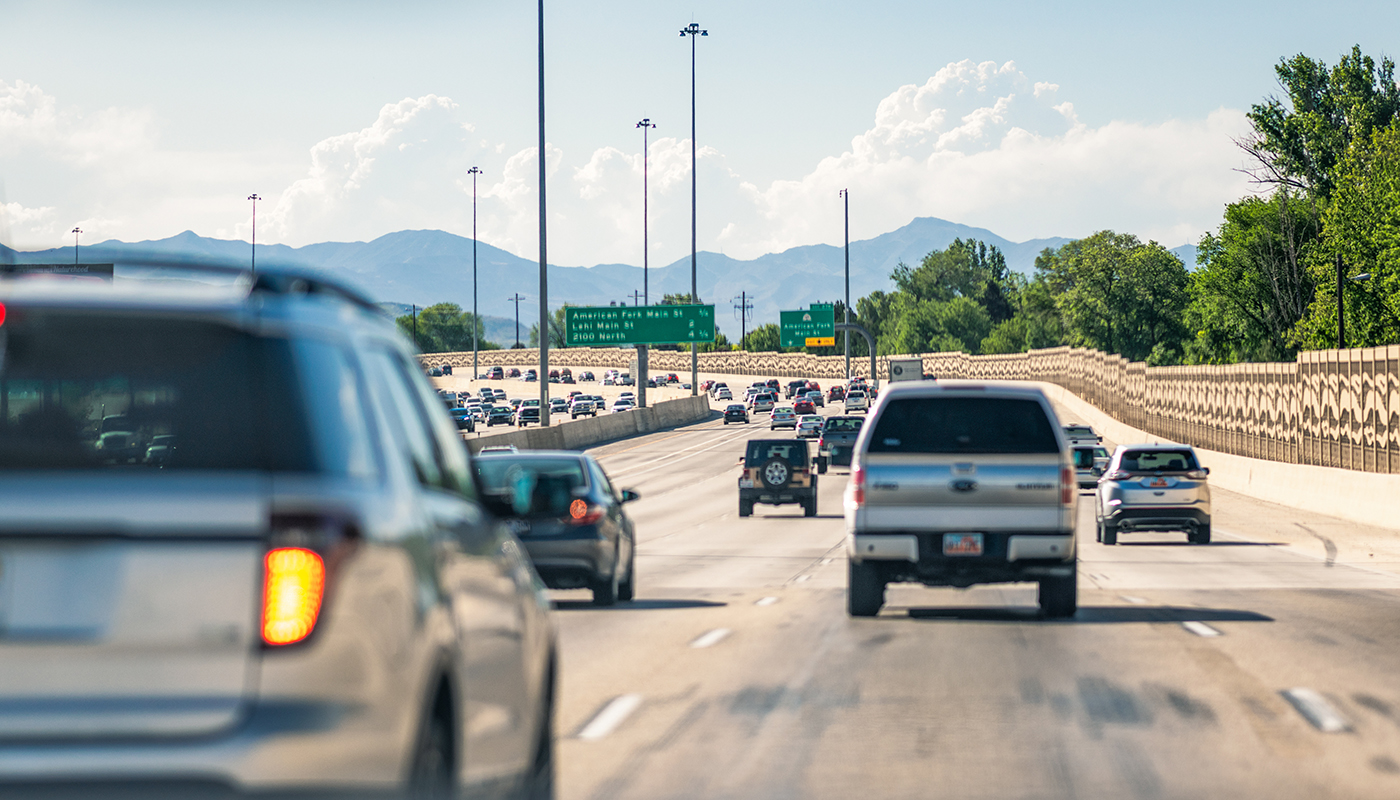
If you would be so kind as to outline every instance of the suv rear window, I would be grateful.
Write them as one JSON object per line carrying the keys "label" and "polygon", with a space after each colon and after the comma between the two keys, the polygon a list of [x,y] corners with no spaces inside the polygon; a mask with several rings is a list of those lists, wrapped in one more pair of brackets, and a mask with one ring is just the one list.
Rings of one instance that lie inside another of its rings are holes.
{"label": "suv rear window", "polygon": [[870,438],[869,452],[876,453],[1059,453],[1059,444],[1046,413],[1036,400],[1006,398],[925,397],[897,399],[887,404]]}
{"label": "suv rear window", "polygon": [[[101,469],[238,470],[364,474],[374,470],[357,374],[336,347],[301,347],[286,339],[258,337],[218,323],[132,315],[11,308],[0,349],[0,470],[78,470]],[[314,393],[319,419],[312,419],[309,398]],[[326,430],[333,416],[335,431]]]}
{"label": "suv rear window", "polygon": [[1187,471],[1197,469],[1196,461],[1192,452],[1188,450],[1150,450],[1136,451],[1130,450],[1123,453],[1118,469],[1132,472],[1141,471]]}

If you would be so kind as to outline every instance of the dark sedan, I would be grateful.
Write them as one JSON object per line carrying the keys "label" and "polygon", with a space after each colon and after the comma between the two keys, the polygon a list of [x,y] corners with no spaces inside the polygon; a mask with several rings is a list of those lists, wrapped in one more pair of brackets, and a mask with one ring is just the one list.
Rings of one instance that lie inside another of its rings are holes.
{"label": "dark sedan", "polygon": [[511,425],[514,421],[514,414],[512,409],[508,406],[493,406],[487,414],[486,423],[488,427],[492,427],[496,425]]}
{"label": "dark sedan", "polygon": [[470,408],[464,408],[461,407],[449,409],[449,413],[455,423],[458,430],[461,431],[474,432],[475,426],[475,421]]}
{"label": "dark sedan", "polygon": [[749,416],[746,407],[742,404],[732,404],[725,408],[724,417],[724,424],[742,422],[746,424],[750,422]]}
{"label": "dark sedan", "polygon": [[566,451],[537,451],[522,453],[482,453],[473,462],[487,505],[508,523],[524,545],[540,577],[548,587],[558,589],[591,588],[595,605],[605,606],[635,598],[635,535],[632,522],[623,511],[623,504],[638,498],[636,491],[615,489],[599,464],[589,455]]}

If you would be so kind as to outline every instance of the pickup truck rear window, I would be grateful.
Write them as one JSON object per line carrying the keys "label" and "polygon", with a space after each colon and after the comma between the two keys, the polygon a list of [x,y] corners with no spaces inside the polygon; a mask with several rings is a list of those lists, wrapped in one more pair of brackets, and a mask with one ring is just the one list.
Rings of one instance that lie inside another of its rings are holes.
{"label": "pickup truck rear window", "polygon": [[867,450],[874,453],[1059,453],[1059,444],[1046,413],[1037,401],[1006,398],[926,397],[894,400],[887,405],[877,421]]}

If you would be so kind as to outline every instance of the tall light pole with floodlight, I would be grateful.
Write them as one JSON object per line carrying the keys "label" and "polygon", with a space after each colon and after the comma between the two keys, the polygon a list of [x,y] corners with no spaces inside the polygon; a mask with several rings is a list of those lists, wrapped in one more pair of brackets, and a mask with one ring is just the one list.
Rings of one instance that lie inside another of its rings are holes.
{"label": "tall light pole with floodlight", "polygon": [[[844,302],[844,321],[848,326],[851,320],[849,274],[849,189],[842,189],[839,193],[844,201],[844,232],[845,289]],[[843,331],[845,362],[845,378],[850,379],[850,340],[849,331]]]}
{"label": "tall light pole with floodlight", "polygon": [[[700,36],[708,36],[708,31],[700,28],[697,23],[693,22],[679,31],[682,37],[689,36],[692,46],[692,129],[691,133],[692,153],[692,243],[691,274],[692,280],[691,303],[699,304],[697,281],[697,170],[696,127],[696,38]],[[691,342],[692,364],[692,376],[691,387],[693,396],[698,395],[698,351],[696,342]]]}
{"label": "tall light pole with floodlight", "polygon": [[252,232],[250,268],[252,275],[256,277],[256,206],[258,201],[263,199],[255,193],[246,198],[252,202]]}
{"label": "tall light pole with floodlight", "polygon": [[649,221],[649,200],[648,183],[649,161],[649,130],[657,127],[648,117],[636,123],[636,127],[643,129],[644,139],[644,147],[643,151],[644,163],[644,201],[643,224],[644,240],[643,253],[644,283],[642,293],[644,304],[649,305],[649,290],[648,271],[649,249],[648,229]]}
{"label": "tall light pole with floodlight", "polygon": [[540,425],[546,428],[549,424],[549,404],[548,359],[549,340],[547,295],[546,212],[546,167],[545,112],[545,51],[544,0],[538,0],[538,144],[539,178],[539,279],[540,286],[539,313],[540,408]]}
{"label": "tall light pole with floodlight", "polygon": [[75,237],[75,266],[79,265],[79,257],[78,253],[79,249],[79,235],[83,232],[80,227],[75,227],[71,232]]}
{"label": "tall light pole with floodlight", "polygon": [[478,284],[477,277],[477,178],[482,172],[476,165],[468,169],[468,174],[472,176],[473,186],[473,284],[473,315],[472,322],[473,344],[473,361],[472,380],[476,380],[479,374],[478,365],[479,336],[478,332],[480,325],[478,310],[477,288]]}

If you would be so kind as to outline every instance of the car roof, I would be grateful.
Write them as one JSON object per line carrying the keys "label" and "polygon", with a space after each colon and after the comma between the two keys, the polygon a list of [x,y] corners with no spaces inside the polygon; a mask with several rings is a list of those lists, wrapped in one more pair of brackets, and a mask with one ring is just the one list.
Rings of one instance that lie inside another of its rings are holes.
{"label": "car roof", "polygon": [[1126,450],[1145,451],[1181,450],[1186,449],[1195,450],[1190,444],[1182,444],[1159,442],[1154,443],[1150,443],[1123,445],[1119,445],[1114,453]]}
{"label": "car roof", "polygon": [[933,397],[955,395],[985,397],[993,396],[1003,398],[1045,399],[1044,393],[1037,387],[1011,381],[988,381],[947,380],[943,381],[920,381],[898,382],[887,385],[880,398],[919,397]]}

